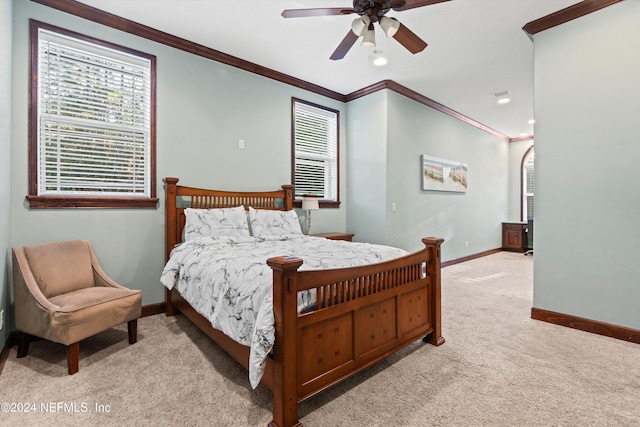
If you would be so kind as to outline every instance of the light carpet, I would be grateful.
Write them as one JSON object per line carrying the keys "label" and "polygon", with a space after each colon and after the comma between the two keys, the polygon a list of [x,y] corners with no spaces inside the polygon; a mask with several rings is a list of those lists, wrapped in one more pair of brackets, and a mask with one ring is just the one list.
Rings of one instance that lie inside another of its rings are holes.
{"label": "light carpet", "polygon": [[[445,344],[437,348],[419,341],[353,377],[300,404],[300,421],[308,426],[640,426],[640,349],[638,345],[529,319],[532,302],[532,257],[503,252],[442,269],[442,314]],[[14,346],[0,378],[0,402],[14,403],[13,409],[33,410],[27,413],[0,413],[0,425],[55,426],[111,425],[116,426],[264,426],[271,420],[271,393],[261,385],[256,391],[249,387],[247,372],[184,318],[159,315],[139,319],[137,344],[128,345],[126,325],[104,332],[81,343],[79,374],[67,376],[64,347],[44,341],[32,342],[28,356],[17,360]]]}

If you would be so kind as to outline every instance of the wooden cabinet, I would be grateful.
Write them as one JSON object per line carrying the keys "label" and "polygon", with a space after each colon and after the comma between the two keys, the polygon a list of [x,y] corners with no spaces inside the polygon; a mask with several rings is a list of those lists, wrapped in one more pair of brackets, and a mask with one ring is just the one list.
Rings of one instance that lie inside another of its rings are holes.
{"label": "wooden cabinet", "polygon": [[318,237],[322,237],[333,240],[337,240],[352,241],[354,234],[347,233],[329,232],[327,233],[321,233],[313,234],[313,236]]}
{"label": "wooden cabinet", "polygon": [[526,234],[527,226],[527,222],[502,222],[502,249],[506,251],[523,252],[527,251],[527,238]]}

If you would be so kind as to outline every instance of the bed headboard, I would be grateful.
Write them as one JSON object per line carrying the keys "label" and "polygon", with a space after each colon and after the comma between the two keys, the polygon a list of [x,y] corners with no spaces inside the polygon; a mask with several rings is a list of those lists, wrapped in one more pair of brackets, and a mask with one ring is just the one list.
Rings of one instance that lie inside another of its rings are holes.
{"label": "bed headboard", "polygon": [[179,178],[166,177],[165,182],[165,233],[166,245],[165,262],[169,259],[170,253],[174,246],[182,241],[182,233],[185,223],[184,208],[191,208],[206,209],[235,207],[243,204],[247,211],[249,206],[258,209],[291,210],[293,206],[293,185],[283,185],[281,190],[257,192],[238,192],[196,188],[177,185]]}

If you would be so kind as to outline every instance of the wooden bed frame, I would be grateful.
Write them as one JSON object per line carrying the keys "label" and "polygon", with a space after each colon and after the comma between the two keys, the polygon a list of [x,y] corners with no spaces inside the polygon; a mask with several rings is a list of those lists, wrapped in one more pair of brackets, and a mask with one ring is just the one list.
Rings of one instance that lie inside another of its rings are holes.
{"label": "wooden bed frame", "polygon": [[[441,274],[440,246],[444,239],[423,238],[424,249],[404,257],[373,265],[329,270],[298,271],[304,260],[283,254],[265,261],[273,269],[273,296],[276,336],[274,348],[261,382],[273,392],[273,419],[268,425],[280,427],[301,426],[298,417],[298,403],[365,368],[419,339],[437,346],[446,342],[441,334]],[[166,178],[166,261],[174,246],[181,242],[185,221],[184,208],[216,208],[243,205],[263,209],[291,210],[293,202],[293,185],[283,185],[281,190],[266,192],[232,192],[177,186],[178,178]],[[166,315],[171,316],[181,312],[248,370],[249,348],[238,343],[212,327],[209,321],[193,309],[175,289],[166,291]],[[297,291],[316,288],[318,305],[314,311],[297,314]]]}

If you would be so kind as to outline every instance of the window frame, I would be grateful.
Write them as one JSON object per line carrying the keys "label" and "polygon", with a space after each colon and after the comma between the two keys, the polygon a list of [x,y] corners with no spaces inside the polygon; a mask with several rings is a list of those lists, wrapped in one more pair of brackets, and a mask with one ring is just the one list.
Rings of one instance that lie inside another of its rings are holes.
{"label": "window frame", "polygon": [[[295,122],[296,116],[295,112],[297,103],[303,104],[330,112],[336,114],[336,145],[335,149],[336,155],[336,187],[335,192],[336,196],[336,200],[324,199],[318,199],[320,208],[339,208],[341,203],[340,198],[340,111],[324,106],[297,98],[292,97],[291,108],[291,181],[295,188],[296,156]],[[295,198],[295,190],[294,195],[293,207],[298,208],[302,208],[302,198]]]}
{"label": "window frame", "polygon": [[[534,151],[534,147],[533,145],[527,149],[522,158],[520,171],[521,183],[520,187],[521,191],[520,198],[521,221],[526,221],[529,219],[527,215],[527,197],[530,196],[535,197],[535,187],[534,192],[530,193],[527,192],[527,172],[525,168],[529,158],[533,154],[535,157]],[[534,175],[535,173],[535,165],[534,167]]]}
{"label": "window frame", "polygon": [[[152,55],[42,22],[30,18],[30,62],[29,66],[30,80],[29,107],[29,134],[28,161],[29,185],[27,198],[30,208],[42,209],[47,208],[157,208],[158,202],[156,191],[156,57]],[[39,149],[38,119],[39,109],[39,72],[38,68],[39,46],[39,29],[49,31],[107,48],[146,59],[150,61],[150,118],[149,141],[149,197],[123,197],[87,195],[40,195],[38,177]]]}

